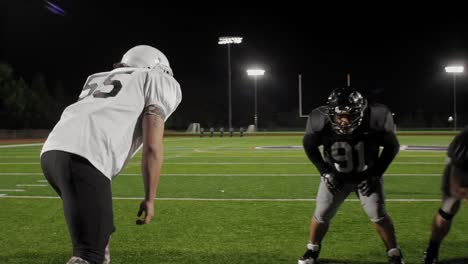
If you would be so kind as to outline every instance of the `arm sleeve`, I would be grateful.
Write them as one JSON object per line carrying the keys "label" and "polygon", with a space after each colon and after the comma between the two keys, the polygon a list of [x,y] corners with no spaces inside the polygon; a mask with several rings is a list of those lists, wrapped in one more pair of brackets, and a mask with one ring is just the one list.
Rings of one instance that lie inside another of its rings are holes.
{"label": "arm sleeve", "polygon": [[381,145],[383,149],[374,167],[373,175],[381,177],[387,169],[399,151],[400,147],[399,143],[393,128],[394,127],[393,122],[393,118],[389,110],[385,116],[385,120],[383,125],[383,129]]}
{"label": "arm sleeve", "polygon": [[318,147],[320,143],[319,135],[315,133],[309,133],[304,135],[303,142],[304,149],[309,159],[316,167],[320,174],[323,174],[330,171],[329,167],[324,160],[320,151]]}
{"label": "arm sleeve", "polygon": [[312,111],[308,118],[306,128],[306,132],[303,138],[303,146],[306,153],[309,159],[316,167],[320,174],[323,174],[330,171],[329,167],[323,158],[321,152],[320,154],[319,146],[322,145],[321,133],[320,133],[323,128],[326,121],[326,117],[320,112],[320,108]]}

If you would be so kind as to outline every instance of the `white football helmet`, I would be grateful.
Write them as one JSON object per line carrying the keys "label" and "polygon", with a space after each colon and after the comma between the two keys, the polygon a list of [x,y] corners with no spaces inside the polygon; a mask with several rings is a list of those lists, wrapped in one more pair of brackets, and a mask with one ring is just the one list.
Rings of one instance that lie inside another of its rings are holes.
{"label": "white football helmet", "polygon": [[173,74],[168,60],[166,56],[162,52],[155,48],[147,45],[139,45],[132,48],[125,53],[121,59],[121,63],[131,67],[144,68],[154,69],[152,68],[159,67],[164,71],[172,76]]}

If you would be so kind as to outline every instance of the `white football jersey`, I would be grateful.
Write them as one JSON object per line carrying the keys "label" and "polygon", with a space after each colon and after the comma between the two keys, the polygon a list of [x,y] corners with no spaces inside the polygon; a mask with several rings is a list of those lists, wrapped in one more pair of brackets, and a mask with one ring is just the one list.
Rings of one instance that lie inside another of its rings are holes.
{"label": "white football jersey", "polygon": [[65,109],[60,120],[49,135],[44,145],[41,153],[52,150],[59,150],[79,155],[87,159],[100,171],[110,179],[118,174],[141,147],[143,142],[142,133],[142,112],[147,105],[157,105],[164,111],[166,120],[172,114],[179,104],[182,97],[179,83],[171,76],[158,69],[124,68],[118,68],[108,72],[99,73],[89,76],[79,97],[78,101]]}

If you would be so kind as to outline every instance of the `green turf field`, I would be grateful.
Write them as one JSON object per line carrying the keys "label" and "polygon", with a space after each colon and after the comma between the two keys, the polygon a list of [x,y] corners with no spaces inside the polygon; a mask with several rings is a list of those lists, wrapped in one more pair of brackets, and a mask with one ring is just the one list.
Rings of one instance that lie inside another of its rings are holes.
{"label": "green turf field", "polygon": [[[310,163],[301,149],[276,150],[254,149],[258,146],[301,146],[302,136],[271,136],[223,138],[169,137],[165,139],[165,161],[156,204],[156,214],[151,225],[135,226],[136,215],[143,192],[139,161],[140,155],[134,158],[113,184],[115,220],[117,231],[112,237],[111,250],[113,263],[233,263],[255,264],[260,263],[297,263],[297,258],[304,253],[308,235],[308,225],[313,212],[319,179],[316,169]],[[0,147],[0,263],[65,263],[70,256],[71,247],[62,212],[61,203],[42,175],[39,162],[40,145],[30,146]],[[385,177],[385,188],[387,195],[387,208],[395,223],[398,238],[407,263],[419,263],[429,235],[432,217],[440,205],[440,178],[445,160],[445,151],[401,151]],[[322,263],[344,263],[363,264],[386,263],[384,247],[355,197],[351,195],[338,212],[323,243]],[[452,231],[441,246],[441,263],[468,263],[468,206],[465,202],[454,222]],[[447,146],[452,137],[448,135],[430,136],[407,135],[399,137],[401,144]]]}

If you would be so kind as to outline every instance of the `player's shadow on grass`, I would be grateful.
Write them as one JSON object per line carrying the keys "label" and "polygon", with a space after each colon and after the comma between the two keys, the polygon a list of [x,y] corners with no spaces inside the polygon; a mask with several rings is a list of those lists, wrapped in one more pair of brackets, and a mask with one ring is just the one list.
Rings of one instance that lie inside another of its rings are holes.
{"label": "player's shadow on grass", "polygon": [[458,258],[454,259],[442,260],[437,263],[442,264],[468,264],[468,257],[463,257],[465,258]]}

